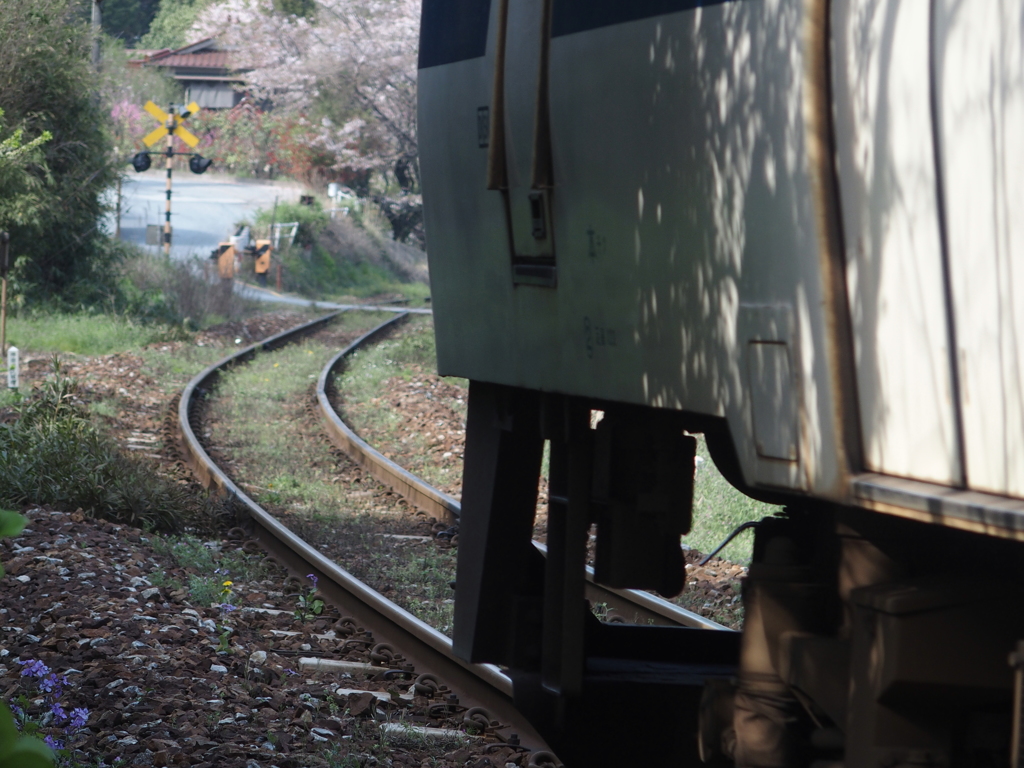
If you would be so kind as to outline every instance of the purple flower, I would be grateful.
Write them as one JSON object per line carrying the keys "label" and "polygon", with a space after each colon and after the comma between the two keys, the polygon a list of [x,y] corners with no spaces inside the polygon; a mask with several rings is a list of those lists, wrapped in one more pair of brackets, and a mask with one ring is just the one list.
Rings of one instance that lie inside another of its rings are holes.
{"label": "purple flower", "polygon": [[44,742],[52,749],[56,750],[60,750],[64,748],[63,742],[57,739],[50,735],[48,735],[44,738]]}
{"label": "purple flower", "polygon": [[286,669],[285,668],[284,673],[290,676],[293,676],[298,674],[297,672],[291,669]]}
{"label": "purple flower", "polygon": [[223,603],[218,606],[224,612],[228,613],[237,609],[237,607],[229,603]]}
{"label": "purple flower", "polygon": [[[63,676],[59,676],[55,674],[51,673],[39,681],[39,689],[45,693],[51,693],[55,692],[58,697],[62,686],[62,680]],[[66,683],[66,678],[63,679]]]}
{"label": "purple flower", "polygon": [[60,703],[55,703],[51,705],[50,710],[58,724],[69,718],[68,715]]}
{"label": "purple flower", "polygon": [[44,677],[50,673],[50,669],[40,660],[27,660],[17,662],[26,667],[21,671],[21,676],[27,676],[40,678]]}
{"label": "purple flower", "polygon": [[84,727],[89,717],[89,710],[86,708],[74,708],[71,713],[71,727],[77,729]]}
{"label": "purple flower", "polygon": [[313,588],[315,589],[317,588],[318,578],[316,575],[311,573],[307,575],[307,578],[311,580],[313,584]]}

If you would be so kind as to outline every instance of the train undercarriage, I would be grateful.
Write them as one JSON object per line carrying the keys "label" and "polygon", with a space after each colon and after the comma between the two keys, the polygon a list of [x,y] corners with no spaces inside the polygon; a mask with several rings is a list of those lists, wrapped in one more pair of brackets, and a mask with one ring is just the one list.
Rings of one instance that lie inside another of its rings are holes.
{"label": "train undercarriage", "polygon": [[[1024,634],[1019,543],[796,496],[768,499],[785,503],[785,512],[757,524],[753,560],[743,587],[744,628],[741,632],[601,623],[583,597],[590,526],[597,525],[593,564],[597,581],[613,587],[656,590],[667,597],[685,588],[685,569],[679,541],[690,530],[695,439],[687,433],[703,432],[716,463],[729,480],[746,491],[722,421],[659,409],[600,402],[473,381],[470,392],[453,644],[464,659],[504,665],[514,680],[516,703],[569,766],[628,765],[846,766],[1021,766],[1022,673],[1024,658],[1016,649]],[[530,545],[545,441],[550,443],[547,558]]]}

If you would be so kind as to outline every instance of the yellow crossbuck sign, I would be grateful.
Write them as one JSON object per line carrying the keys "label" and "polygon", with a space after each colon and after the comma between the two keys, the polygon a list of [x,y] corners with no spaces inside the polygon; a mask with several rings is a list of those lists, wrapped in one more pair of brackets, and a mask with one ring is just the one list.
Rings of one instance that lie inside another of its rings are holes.
{"label": "yellow crossbuck sign", "polygon": [[[198,145],[199,139],[184,127],[183,123],[186,118],[195,114],[201,109],[195,101],[188,105],[184,114],[168,114],[161,109],[152,101],[148,101],[144,106],[145,110],[160,122],[161,126],[144,137],[143,141],[147,147],[151,147],[158,141],[170,133],[178,137],[193,149]],[[174,128],[170,130],[172,123]]]}

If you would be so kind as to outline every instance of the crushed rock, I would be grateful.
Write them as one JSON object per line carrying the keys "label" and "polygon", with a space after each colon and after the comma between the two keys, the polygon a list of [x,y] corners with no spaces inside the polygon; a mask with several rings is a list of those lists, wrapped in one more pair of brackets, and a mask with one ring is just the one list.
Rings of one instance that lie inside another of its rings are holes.
{"label": "crushed rock", "polygon": [[[313,622],[295,618],[295,596],[280,586],[286,574],[277,568],[271,578],[257,583],[234,582],[236,611],[190,603],[187,588],[173,589],[173,583],[187,583],[190,573],[155,552],[143,531],[36,506],[25,511],[31,522],[20,536],[0,543],[6,573],[0,586],[0,683],[9,702],[24,692],[32,700],[35,689],[17,661],[39,660],[70,681],[61,701],[66,710],[87,707],[91,714],[75,746],[89,757],[132,764],[243,768],[251,763],[291,768],[328,765],[326,749],[332,747],[367,763],[371,757],[400,765],[462,766],[448,750],[428,745],[382,748],[376,721],[405,720],[435,727],[460,728],[461,712],[427,715],[429,699],[410,693],[412,680],[360,679],[306,670],[299,662],[305,656],[370,663],[374,639],[331,607]],[[382,691],[388,699],[365,707],[362,693],[337,693],[338,689]],[[525,765],[525,760],[490,737],[491,748],[508,749],[510,761]],[[469,750],[478,759],[486,746],[482,741]],[[227,626],[232,630],[224,652],[221,637]],[[41,705],[29,705],[29,712],[41,716]],[[240,546],[239,539],[220,546]]]}

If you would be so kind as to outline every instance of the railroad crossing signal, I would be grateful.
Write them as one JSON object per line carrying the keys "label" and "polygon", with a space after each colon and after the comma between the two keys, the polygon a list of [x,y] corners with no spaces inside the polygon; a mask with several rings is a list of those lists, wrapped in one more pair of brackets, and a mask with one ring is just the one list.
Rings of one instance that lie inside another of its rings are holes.
{"label": "railroad crossing signal", "polygon": [[184,120],[200,111],[199,105],[194,101],[186,107],[183,114],[168,113],[159,108],[153,101],[149,101],[143,106],[146,111],[160,122],[161,126],[154,130],[143,139],[147,147],[151,147],[164,137],[171,133],[179,138],[190,147],[194,149],[200,140],[183,126]]}
{"label": "railroad crossing signal", "polygon": [[[176,136],[193,149],[199,144],[199,139],[184,127],[183,123],[189,117],[197,113],[200,109],[199,105],[193,101],[179,114],[172,105],[166,113],[151,100],[144,105],[145,110],[162,124],[144,137],[143,141],[147,147],[152,147],[163,138],[167,138],[167,149],[162,153],[166,158],[166,201],[165,220],[163,232],[163,249],[165,254],[169,255],[171,242],[171,195],[172,161],[176,154],[186,154],[191,155],[189,165],[193,173],[203,174],[213,162],[196,153],[183,153],[174,151],[173,139]],[[151,164],[151,152],[143,151],[138,153],[132,158],[131,162],[137,172],[147,171]]]}

